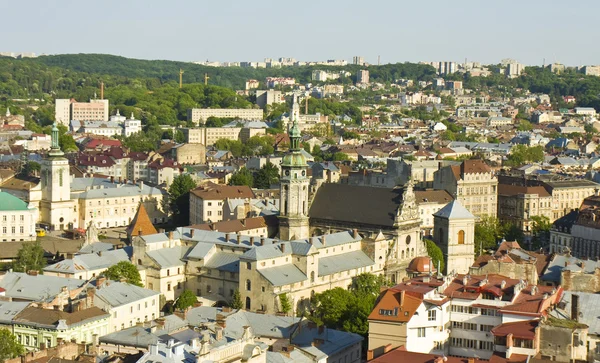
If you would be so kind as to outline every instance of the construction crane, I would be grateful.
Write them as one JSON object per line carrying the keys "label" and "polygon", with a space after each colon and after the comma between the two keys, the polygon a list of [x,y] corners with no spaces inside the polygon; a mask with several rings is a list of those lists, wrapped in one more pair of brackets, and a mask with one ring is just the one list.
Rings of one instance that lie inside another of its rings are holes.
{"label": "construction crane", "polygon": [[208,79],[210,78],[207,73],[205,73],[204,78],[204,85],[207,85],[208,83]]}
{"label": "construction crane", "polygon": [[182,88],[182,76],[184,73],[185,72],[181,69],[180,68],[179,75],[179,88]]}

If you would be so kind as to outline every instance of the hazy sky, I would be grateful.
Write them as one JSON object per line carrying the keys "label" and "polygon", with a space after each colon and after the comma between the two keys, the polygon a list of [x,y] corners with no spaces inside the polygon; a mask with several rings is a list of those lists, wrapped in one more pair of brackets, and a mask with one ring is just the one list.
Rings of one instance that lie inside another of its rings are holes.
{"label": "hazy sky", "polygon": [[378,54],[383,62],[451,60],[461,62],[465,59],[495,64],[503,58],[512,58],[527,64],[559,62],[570,65],[600,64],[600,28],[596,19],[600,11],[600,0],[559,1],[551,0],[454,0],[389,0],[367,1],[309,0],[301,1],[279,0],[230,1],[182,0],[52,0],[0,0],[2,27],[0,34],[0,51],[47,53],[106,53],[135,58],[192,61],[209,59],[219,61],[261,60],[267,57],[293,57],[299,60],[350,59],[355,55],[363,55],[368,62],[376,63]]}

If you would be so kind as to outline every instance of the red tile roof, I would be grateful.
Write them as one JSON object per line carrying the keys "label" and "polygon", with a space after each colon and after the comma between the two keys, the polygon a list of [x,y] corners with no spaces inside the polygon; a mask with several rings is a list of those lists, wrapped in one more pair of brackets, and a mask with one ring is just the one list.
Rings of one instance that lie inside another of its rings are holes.
{"label": "red tile roof", "polygon": [[[406,351],[404,347],[402,346],[370,361],[370,363],[398,363],[402,362],[411,363],[470,363],[469,358],[455,357],[443,357],[439,355],[411,352]],[[488,361],[475,358],[470,362],[477,363],[489,363]]]}
{"label": "red tile roof", "polygon": [[533,340],[535,337],[535,330],[539,324],[539,320],[530,320],[526,321],[522,321],[500,324],[492,329],[491,332],[494,336],[500,337],[504,337],[512,334],[514,338],[526,339]]}
{"label": "red tile roof", "polygon": [[[399,291],[392,289],[388,289],[381,295],[375,307],[367,319],[371,320],[397,322],[408,322],[414,314],[422,302],[422,298],[416,297],[403,290]],[[389,314],[382,314],[382,311],[389,312]]]}
{"label": "red tile roof", "polygon": [[138,209],[134,218],[127,229],[127,233],[129,237],[138,236],[142,236],[154,234],[158,233],[156,229],[150,219],[145,208],[143,203],[140,203]]}

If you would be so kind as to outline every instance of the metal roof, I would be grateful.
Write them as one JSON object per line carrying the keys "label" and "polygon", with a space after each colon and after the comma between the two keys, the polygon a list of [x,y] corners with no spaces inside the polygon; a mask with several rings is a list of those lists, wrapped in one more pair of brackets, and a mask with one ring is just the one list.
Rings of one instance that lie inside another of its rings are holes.
{"label": "metal roof", "polygon": [[115,307],[128,304],[153,296],[157,296],[161,294],[158,292],[127,283],[121,282],[108,282],[110,283],[105,283],[95,291],[95,296],[101,299],[111,306]]}
{"label": "metal roof", "polygon": [[359,250],[342,254],[319,258],[318,276],[325,276],[344,271],[370,266],[372,266],[374,263],[364,252]]}
{"label": "metal roof", "polygon": [[264,276],[273,286],[280,286],[292,284],[298,282],[305,281],[307,278],[307,276],[293,264],[285,264],[287,265],[276,266],[257,270],[260,274]]}
{"label": "metal roof", "polygon": [[476,217],[472,213],[467,210],[458,200],[454,200],[449,203],[433,215],[439,217],[447,219],[473,219]]}

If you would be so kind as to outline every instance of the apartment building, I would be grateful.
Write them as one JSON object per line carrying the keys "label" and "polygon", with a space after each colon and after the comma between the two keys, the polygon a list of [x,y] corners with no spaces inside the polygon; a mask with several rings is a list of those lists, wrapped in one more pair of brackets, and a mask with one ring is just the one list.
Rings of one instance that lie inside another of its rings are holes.
{"label": "apartment building", "polygon": [[497,195],[498,179],[490,167],[482,160],[465,160],[459,165],[452,165],[443,167],[434,173],[434,181],[433,185],[434,189],[441,189],[445,190],[457,200],[474,215],[478,217],[489,216],[495,217],[497,214]]}
{"label": "apartment building", "polygon": [[217,222],[223,220],[224,209],[224,205],[227,199],[249,199],[256,198],[251,188],[247,186],[231,186],[209,183],[190,191],[190,225],[212,222]]}
{"label": "apartment building", "polygon": [[550,220],[554,220],[552,211],[553,201],[552,195],[542,186],[528,186],[514,185],[498,183],[498,217],[501,222],[513,224],[525,232],[531,232],[533,228],[533,222],[532,217],[538,216],[542,217],[546,217]]}
{"label": "apartment building", "polygon": [[262,120],[264,116],[262,109],[209,109],[190,108],[187,112],[187,120],[195,123],[196,124],[204,124],[206,120],[210,117],[239,119],[256,120]]}
{"label": "apartment building", "polygon": [[2,242],[15,241],[35,241],[36,237],[35,226],[39,219],[39,209],[29,205],[21,199],[6,192],[0,192],[0,239]]}
{"label": "apartment building", "polygon": [[357,73],[357,81],[355,81],[359,84],[368,84],[370,80],[369,73],[369,71],[367,70],[359,70]]}
{"label": "apartment building", "polygon": [[262,127],[203,127],[199,128],[181,128],[185,138],[185,143],[190,143],[194,144],[198,143],[207,146],[212,146],[220,139],[225,139],[246,142],[251,136],[261,136],[266,134],[266,128]]}
{"label": "apartment building", "polygon": [[69,127],[70,120],[101,121],[109,121],[109,100],[103,99],[92,99],[88,102],[78,102],[74,99],[57,99],[55,102],[55,118],[56,122]]}
{"label": "apartment building", "polygon": [[409,351],[447,356],[457,356],[490,359],[495,353],[509,358],[521,355],[535,356],[540,350],[540,320],[552,305],[557,303],[562,295],[562,289],[549,286],[529,285],[525,281],[494,274],[477,276],[461,275],[454,275],[443,277],[435,277],[425,274],[382,292],[377,304],[369,316],[369,350],[374,358],[382,354],[389,343],[393,349],[402,345]]}

